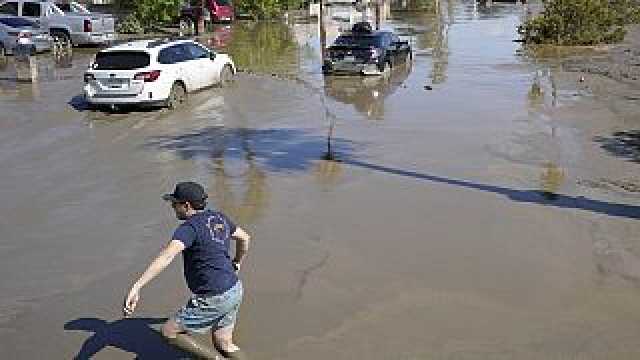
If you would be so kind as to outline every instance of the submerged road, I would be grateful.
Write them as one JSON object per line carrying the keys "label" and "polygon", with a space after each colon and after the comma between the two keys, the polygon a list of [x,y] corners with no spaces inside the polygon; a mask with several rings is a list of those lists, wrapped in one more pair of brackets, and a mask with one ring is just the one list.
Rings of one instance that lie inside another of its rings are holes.
{"label": "submerged road", "polygon": [[547,62],[526,57],[512,40],[526,8],[509,3],[477,8],[471,1],[448,1],[439,15],[396,13],[383,26],[397,30],[410,40],[416,54],[410,67],[394,69],[391,78],[322,78],[314,24],[241,23],[221,28],[202,41],[230,52],[243,71],[230,89],[210,89],[191,96],[189,108],[177,112],[136,110],[116,113],[89,112],[80,96],[82,75],[95,49],[77,49],[69,59],[38,58],[41,81],[31,85],[12,82],[12,59],[0,72],[0,274],[0,345],[6,358],[174,359],[180,357],[147,328],[172,312],[187,296],[179,264],[175,264],[143,291],[136,318],[121,319],[121,301],[131,282],[167,240],[177,222],[161,198],[177,181],[191,179],[207,185],[212,202],[253,234],[255,242],[242,272],[246,293],[238,324],[238,342],[254,359],[631,359],[640,356],[638,340],[640,264],[640,194],[613,186],[601,186],[640,178],[638,163],[602,149],[594,137],[610,138],[629,125],[626,118],[576,87]]}

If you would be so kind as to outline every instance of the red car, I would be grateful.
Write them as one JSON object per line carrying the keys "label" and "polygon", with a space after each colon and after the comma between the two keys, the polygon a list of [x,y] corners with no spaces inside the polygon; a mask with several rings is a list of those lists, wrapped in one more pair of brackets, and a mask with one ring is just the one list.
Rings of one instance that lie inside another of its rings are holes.
{"label": "red car", "polygon": [[231,0],[189,0],[184,8],[182,8],[180,14],[180,28],[186,31],[195,30],[195,24],[197,24],[197,19],[204,14],[202,14],[202,4],[204,1],[206,10],[205,17],[210,14],[210,20],[213,22],[232,22],[235,18],[234,8]]}
{"label": "red car", "polygon": [[209,8],[214,22],[231,22],[235,19],[234,9],[231,0],[208,0]]}

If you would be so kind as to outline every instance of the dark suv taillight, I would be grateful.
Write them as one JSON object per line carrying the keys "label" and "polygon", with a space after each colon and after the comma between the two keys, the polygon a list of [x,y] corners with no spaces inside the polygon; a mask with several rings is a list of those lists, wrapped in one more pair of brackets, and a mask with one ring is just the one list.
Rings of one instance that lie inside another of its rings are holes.
{"label": "dark suv taillight", "polygon": [[29,31],[20,31],[17,36],[19,39],[22,38],[30,38],[32,37],[32,33]]}
{"label": "dark suv taillight", "polygon": [[91,20],[85,19],[84,22],[84,32],[92,32],[92,25]]}
{"label": "dark suv taillight", "polygon": [[153,70],[153,71],[137,73],[134,77],[134,80],[144,80],[144,82],[152,82],[158,79],[159,76],[161,71],[159,70]]}

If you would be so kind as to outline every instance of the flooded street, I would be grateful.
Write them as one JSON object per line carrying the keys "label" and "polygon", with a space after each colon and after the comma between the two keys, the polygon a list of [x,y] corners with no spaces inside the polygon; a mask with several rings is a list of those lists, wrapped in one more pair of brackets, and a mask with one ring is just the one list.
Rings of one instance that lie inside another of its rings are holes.
{"label": "flooded street", "polygon": [[15,83],[13,58],[0,69],[0,167],[0,274],[0,345],[7,359],[174,359],[180,356],[145,326],[172,313],[187,297],[179,260],[142,291],[137,314],[128,320],[121,316],[122,298],[137,275],[168,240],[177,222],[171,208],[159,198],[181,180],[195,180],[207,186],[212,203],[253,234],[252,248],[241,273],[246,292],[237,327],[237,342],[254,359],[300,360],[377,359],[635,359],[640,357],[640,235],[640,148],[638,140],[640,105],[629,92],[640,96],[636,87],[603,99],[596,86],[619,86],[594,76],[580,83],[578,74],[565,71],[557,58],[533,58],[513,41],[527,8],[513,4],[476,5],[471,1],[442,1],[439,13],[394,12],[383,27],[396,30],[415,50],[411,63],[393,69],[389,77],[323,77],[316,24],[243,23],[220,27],[201,42],[231,54],[241,72],[230,88],[215,88],[192,94],[185,110],[89,111],[81,96],[83,73],[96,49],[75,49],[73,55],[56,59],[48,54],[38,56],[40,80],[35,84]]}

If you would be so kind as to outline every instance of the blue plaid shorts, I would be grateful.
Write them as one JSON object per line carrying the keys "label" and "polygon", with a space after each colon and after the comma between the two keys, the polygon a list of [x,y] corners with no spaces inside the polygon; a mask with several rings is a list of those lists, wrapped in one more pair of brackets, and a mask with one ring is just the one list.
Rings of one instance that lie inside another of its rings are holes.
{"label": "blue plaid shorts", "polygon": [[199,295],[193,294],[186,304],[175,314],[174,318],[177,323],[188,332],[205,333],[211,330],[215,330],[226,327],[235,323],[238,310],[242,301],[243,288],[240,279],[233,287],[222,294],[213,296]]}

